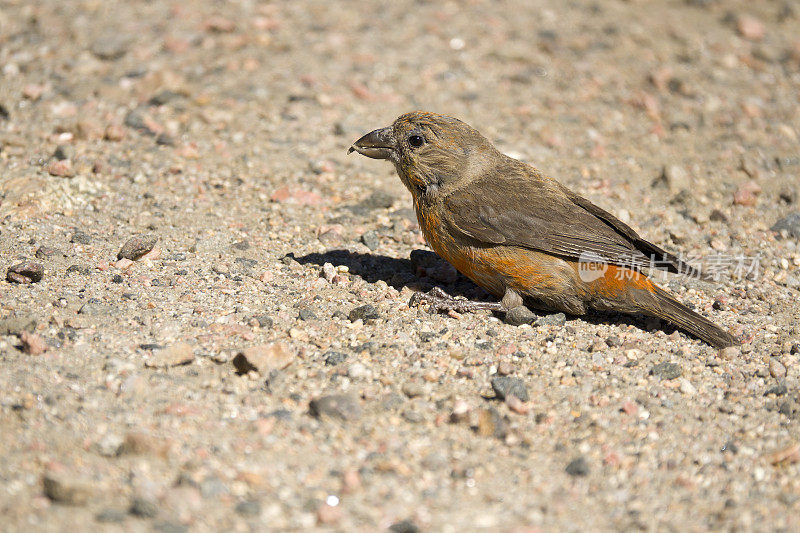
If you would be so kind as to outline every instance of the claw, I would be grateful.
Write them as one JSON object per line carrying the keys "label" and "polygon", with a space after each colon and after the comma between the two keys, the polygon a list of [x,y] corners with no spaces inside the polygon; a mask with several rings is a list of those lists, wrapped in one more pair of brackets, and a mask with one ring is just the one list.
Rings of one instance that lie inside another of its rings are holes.
{"label": "claw", "polygon": [[429,312],[432,314],[454,311],[458,313],[465,313],[480,310],[505,311],[505,306],[499,302],[474,302],[461,297],[452,297],[438,287],[434,287],[427,293],[414,293],[409,300],[409,307],[420,306],[423,302],[429,304]]}

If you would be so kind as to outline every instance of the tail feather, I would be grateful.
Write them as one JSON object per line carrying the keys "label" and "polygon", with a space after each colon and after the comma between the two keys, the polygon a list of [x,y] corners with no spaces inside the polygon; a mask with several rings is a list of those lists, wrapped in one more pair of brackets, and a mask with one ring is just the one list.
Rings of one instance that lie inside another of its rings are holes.
{"label": "tail feather", "polygon": [[654,291],[658,304],[654,309],[648,309],[649,313],[667,321],[718,349],[734,346],[739,344],[736,338],[707,319],[678,302],[667,292],[653,284]]}

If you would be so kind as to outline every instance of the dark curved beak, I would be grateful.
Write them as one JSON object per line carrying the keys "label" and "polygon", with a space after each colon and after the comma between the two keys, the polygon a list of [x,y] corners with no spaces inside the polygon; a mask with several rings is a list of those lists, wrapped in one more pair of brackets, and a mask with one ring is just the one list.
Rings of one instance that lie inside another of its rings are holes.
{"label": "dark curved beak", "polygon": [[387,127],[375,130],[365,135],[356,141],[348,151],[348,154],[355,151],[365,156],[376,159],[391,159],[396,149],[392,134],[392,126]]}

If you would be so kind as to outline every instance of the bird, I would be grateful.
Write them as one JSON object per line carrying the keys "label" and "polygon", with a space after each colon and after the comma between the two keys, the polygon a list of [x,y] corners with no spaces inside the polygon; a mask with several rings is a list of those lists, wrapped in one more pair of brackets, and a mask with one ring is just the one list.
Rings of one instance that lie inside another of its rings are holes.
{"label": "bird", "polygon": [[420,228],[430,248],[473,282],[498,298],[500,302],[470,302],[451,297],[438,288],[422,298],[439,308],[463,311],[486,309],[507,312],[519,306],[580,316],[591,310],[645,315],[662,319],[718,349],[739,344],[735,337],[688,307],[650,279],[654,268],[687,275],[700,275],[699,269],[643,238],[621,220],[566,187],[533,166],[504,154],[479,132],[457,118],[417,110],[400,116],[389,126],[377,129],[359,138],[348,150],[370,158],[390,161],[411,196]]}

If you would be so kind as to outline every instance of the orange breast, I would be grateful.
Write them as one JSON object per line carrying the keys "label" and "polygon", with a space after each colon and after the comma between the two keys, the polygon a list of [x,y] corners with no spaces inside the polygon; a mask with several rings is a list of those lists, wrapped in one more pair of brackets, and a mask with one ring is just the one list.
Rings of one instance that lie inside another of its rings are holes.
{"label": "orange breast", "polygon": [[460,272],[478,285],[501,298],[507,287],[523,293],[553,290],[563,285],[566,265],[562,260],[537,252],[516,247],[499,245],[483,247],[476,247],[463,242],[451,235],[441,220],[433,210],[424,210],[415,202],[419,223],[427,242],[436,253],[451,264]]}

